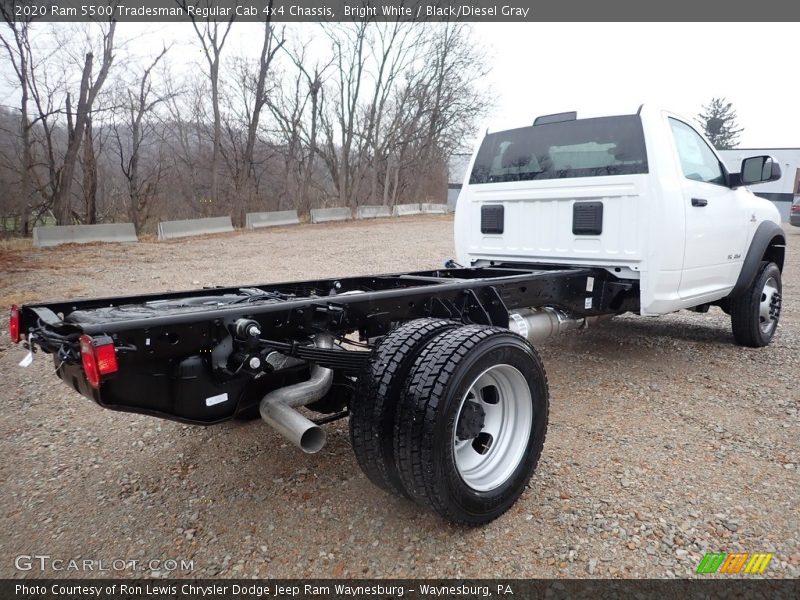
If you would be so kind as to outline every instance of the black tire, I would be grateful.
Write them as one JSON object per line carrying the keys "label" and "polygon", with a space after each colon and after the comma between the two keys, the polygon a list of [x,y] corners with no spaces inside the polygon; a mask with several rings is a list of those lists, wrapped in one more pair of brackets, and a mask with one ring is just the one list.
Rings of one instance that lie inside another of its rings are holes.
{"label": "black tire", "polygon": [[[395,457],[403,485],[412,498],[454,523],[474,526],[488,523],[508,510],[523,492],[535,469],[541,454],[547,429],[549,405],[548,388],[545,370],[537,353],[527,340],[505,329],[482,326],[465,326],[439,335],[422,351],[409,375],[407,388],[397,412],[394,433]],[[515,466],[502,461],[509,474],[494,487],[482,490],[473,488],[460,473],[456,461],[456,443],[462,443],[460,416],[462,404],[466,405],[467,394],[479,377],[497,366],[512,367],[520,374],[519,382],[530,391],[530,427],[527,440],[517,447],[522,451]]]}
{"label": "black tire", "polygon": [[385,490],[400,495],[406,495],[395,466],[392,434],[396,407],[408,374],[417,356],[425,345],[438,334],[456,327],[458,323],[446,320],[425,318],[408,322],[393,330],[384,337],[375,348],[366,372],[359,377],[356,391],[351,401],[349,422],[351,443],[359,465],[371,482]]}
{"label": "black tire", "polygon": [[[775,263],[769,262],[762,262],[751,287],[741,295],[730,299],[729,303],[733,335],[736,343],[743,346],[756,347],[764,347],[770,343],[776,332],[780,315],[782,286],[781,279],[781,271]],[[770,314],[765,317],[762,311],[762,302]],[[768,291],[773,288],[777,290],[774,294]]]}

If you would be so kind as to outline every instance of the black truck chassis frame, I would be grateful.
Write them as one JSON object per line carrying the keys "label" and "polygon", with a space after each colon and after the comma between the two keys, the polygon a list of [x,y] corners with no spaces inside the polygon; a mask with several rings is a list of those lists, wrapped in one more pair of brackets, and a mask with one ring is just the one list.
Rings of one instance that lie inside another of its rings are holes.
{"label": "black truck chassis frame", "polygon": [[[58,375],[71,387],[104,407],[206,425],[251,413],[266,392],[303,380],[308,374],[307,364],[272,372],[253,372],[247,368],[249,357],[276,351],[334,369],[340,385],[347,386],[369,358],[369,351],[324,350],[308,345],[312,335],[326,333],[340,340],[356,331],[365,343],[388,332],[397,323],[423,317],[439,317],[470,323],[508,327],[510,309],[553,306],[573,315],[587,317],[637,310],[638,288],[635,282],[619,280],[603,269],[540,265],[498,264],[487,267],[455,268],[395,274],[221,288],[28,305],[22,307],[20,325],[29,345],[53,354]],[[77,339],[82,335],[111,337],[118,351],[119,371],[94,390],[83,376]],[[259,325],[259,339],[243,340],[235,334],[236,323],[245,320]],[[235,401],[209,406],[196,400],[226,393]]]}

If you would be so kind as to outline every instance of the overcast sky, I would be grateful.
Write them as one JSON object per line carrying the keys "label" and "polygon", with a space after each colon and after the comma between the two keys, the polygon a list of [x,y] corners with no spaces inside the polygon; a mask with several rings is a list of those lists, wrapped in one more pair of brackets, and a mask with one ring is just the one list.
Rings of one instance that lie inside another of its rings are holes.
{"label": "overcast sky", "polygon": [[[560,24],[471,24],[476,42],[487,49],[491,71],[481,84],[497,98],[492,116],[479,130],[527,125],[538,115],[577,109],[579,117],[634,112],[642,102],[654,103],[691,117],[714,96],[724,96],[735,105],[743,131],[741,147],[800,147],[800,54],[796,24],[696,24],[660,23],[600,24],[592,23]],[[190,24],[122,24],[118,28],[119,37],[129,37],[138,32],[150,32],[146,39],[133,43],[137,53],[158,52],[162,40],[178,42],[171,60],[175,65],[201,59],[198,51],[192,47],[193,35]],[[257,54],[260,42],[260,24],[237,23],[227,51]],[[10,103],[13,92],[7,89],[1,103]],[[9,72],[7,60],[2,60],[2,71]]]}
{"label": "overcast sky", "polygon": [[575,110],[582,116],[634,112],[641,103],[652,103],[692,117],[713,97],[723,96],[733,103],[744,131],[741,137],[741,147],[800,147],[800,49],[796,24],[714,24],[632,23],[628,24],[480,24],[474,26],[475,35],[493,52],[490,85],[499,98],[494,122],[499,126],[527,125],[536,115]]}

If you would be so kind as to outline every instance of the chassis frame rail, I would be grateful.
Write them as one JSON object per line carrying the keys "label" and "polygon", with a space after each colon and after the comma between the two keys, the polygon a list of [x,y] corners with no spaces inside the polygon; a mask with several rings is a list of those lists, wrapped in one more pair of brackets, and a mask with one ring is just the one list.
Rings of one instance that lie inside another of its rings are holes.
{"label": "chassis frame rail", "polygon": [[[385,334],[394,322],[429,316],[456,319],[468,323],[507,326],[509,309],[551,305],[580,316],[590,316],[626,310],[633,284],[621,282],[602,269],[507,265],[489,267],[445,269],[405,273],[223,288],[218,287],[187,291],[24,305],[22,309],[21,326],[23,333],[41,324],[64,336],[78,331],[91,335],[111,335],[143,330],[169,336],[169,331],[203,323],[228,324],[240,318],[250,318],[260,323],[265,334],[272,339],[290,339],[323,331],[342,333],[358,330],[365,338]],[[235,294],[246,288],[280,295],[286,299],[260,302],[257,296],[251,301],[217,305],[201,310],[186,310],[173,306],[148,317],[94,319],[70,318],[71,313],[101,312],[107,308],[195,298]]]}

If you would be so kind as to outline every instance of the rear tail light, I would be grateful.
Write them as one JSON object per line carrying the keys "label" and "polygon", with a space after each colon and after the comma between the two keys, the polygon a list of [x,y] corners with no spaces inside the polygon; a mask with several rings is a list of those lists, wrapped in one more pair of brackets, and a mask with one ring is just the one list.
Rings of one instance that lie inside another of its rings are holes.
{"label": "rear tail light", "polygon": [[17,305],[12,305],[10,310],[9,329],[10,336],[13,343],[19,343],[21,339],[20,326],[20,311]]}
{"label": "rear tail light", "polygon": [[800,203],[796,204],[793,204],[791,207],[791,212],[795,213],[800,212]]}
{"label": "rear tail light", "polygon": [[98,389],[102,376],[112,374],[118,371],[118,364],[113,340],[106,336],[99,338],[93,338],[87,335],[80,336],[80,347],[83,367],[87,380],[92,387]]}

